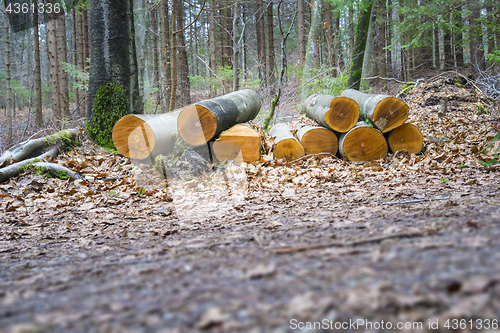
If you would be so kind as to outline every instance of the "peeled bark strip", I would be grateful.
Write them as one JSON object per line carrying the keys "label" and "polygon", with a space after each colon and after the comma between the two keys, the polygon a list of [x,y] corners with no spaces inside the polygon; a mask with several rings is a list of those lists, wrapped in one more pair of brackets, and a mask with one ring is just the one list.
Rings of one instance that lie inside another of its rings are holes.
{"label": "peeled bark strip", "polygon": [[368,161],[386,157],[388,152],[388,146],[384,136],[380,131],[367,125],[362,122],[358,122],[355,127],[348,132],[341,135],[339,139],[339,152],[342,157],[346,157],[350,161]]}
{"label": "peeled bark strip", "polygon": [[406,123],[396,128],[389,133],[387,141],[392,152],[396,152],[400,150],[405,150],[409,153],[418,153],[422,151],[423,143],[423,138],[421,133],[417,126],[409,123]]}
{"label": "peeled bark strip", "polygon": [[178,132],[183,140],[189,144],[195,146],[204,144],[220,134],[224,131],[239,123],[243,123],[255,118],[260,110],[261,106],[259,95],[253,90],[246,89],[227,94],[223,96],[208,100],[201,101],[185,108],[180,112],[177,123]]}
{"label": "peeled bark strip", "polygon": [[261,160],[260,159],[261,140],[259,133],[246,124],[238,124],[221,133],[220,137],[213,143],[213,150],[218,161],[231,160],[235,160],[239,162],[243,161],[249,163]]}
{"label": "peeled bark strip", "polygon": [[24,160],[29,158],[38,156],[50,150],[54,147],[56,147],[58,152],[66,148],[76,141],[79,130],[77,129],[67,129],[45,137],[36,139],[28,140],[18,144],[5,152],[0,158],[0,165],[2,165],[6,162],[10,163]]}
{"label": "peeled bark strip", "polygon": [[273,150],[274,158],[281,159],[285,158],[289,160],[294,160],[299,158],[305,155],[305,151],[303,146],[300,143],[293,135],[290,130],[288,126],[284,124],[275,124],[268,133],[274,137],[275,146]]}
{"label": "peeled bark strip", "polygon": [[114,125],[112,135],[113,142],[116,148],[120,153],[129,158],[142,160],[150,156],[156,156],[162,153],[167,154],[172,150],[175,144],[177,129],[177,122],[180,111],[169,112],[169,113],[153,115],[135,114],[129,114],[122,118]]}
{"label": "peeled bark strip", "polygon": [[315,120],[323,126],[335,131],[342,133],[349,131],[357,123],[359,116],[359,108],[357,103],[351,98],[341,96],[337,97],[329,95],[321,95],[315,94],[308,97],[303,104],[302,108],[306,113],[307,116]]}
{"label": "peeled bark strip", "polygon": [[403,101],[397,98],[386,95],[380,95],[368,94],[352,89],[343,90],[342,96],[348,97],[354,100],[358,103],[361,117],[365,120],[369,120],[374,126],[384,133],[389,131],[403,124],[408,119],[409,109],[408,105]]}
{"label": "peeled bark strip", "polygon": [[302,126],[296,133],[297,138],[301,143],[305,150],[305,154],[310,154],[329,153],[333,155],[337,154],[338,146],[338,139],[335,133],[328,129],[323,127],[315,126]]}

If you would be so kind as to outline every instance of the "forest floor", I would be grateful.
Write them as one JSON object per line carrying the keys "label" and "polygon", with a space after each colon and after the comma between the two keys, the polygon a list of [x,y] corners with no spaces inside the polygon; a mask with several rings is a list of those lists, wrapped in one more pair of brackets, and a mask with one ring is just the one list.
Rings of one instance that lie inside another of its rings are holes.
{"label": "forest floor", "polygon": [[[58,162],[82,174],[82,180],[47,179],[29,172],[0,185],[0,332],[317,332],[343,327],[342,332],[385,331],[424,332],[432,328],[468,332],[487,328],[498,333],[500,305],[500,166],[496,163],[498,145],[487,145],[500,129],[498,110],[492,110],[477,90],[445,77],[419,84],[404,97],[410,107],[410,119],[424,134],[425,153],[417,155],[401,152],[370,163],[350,163],[334,157],[310,156],[290,163],[267,158],[260,164],[224,168],[218,173],[180,182],[162,179],[149,168],[119,155],[107,153],[86,142],[80,147],[59,157]],[[449,97],[448,113],[438,117],[439,96]],[[489,113],[478,114],[480,103]]]}

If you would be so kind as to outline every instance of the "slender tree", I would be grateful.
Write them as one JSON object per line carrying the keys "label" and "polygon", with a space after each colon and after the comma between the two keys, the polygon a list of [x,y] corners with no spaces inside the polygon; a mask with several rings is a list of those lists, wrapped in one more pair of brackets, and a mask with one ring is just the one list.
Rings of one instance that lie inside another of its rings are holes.
{"label": "slender tree", "polygon": [[40,41],[38,22],[38,11],[34,11],[33,15],[34,39],[34,55],[35,69],[34,73],[35,77],[34,84],[35,82],[35,127],[41,127],[43,123],[42,100],[42,81],[41,77],[40,54],[40,46],[39,39]]}
{"label": "slender tree", "polygon": [[297,31],[298,37],[298,63],[300,66],[304,66],[306,54],[306,49],[305,26],[305,19],[304,0],[297,0],[297,18],[298,22],[297,25],[298,33]]}
{"label": "slender tree", "polygon": [[6,14],[4,12],[5,30],[5,44],[4,48],[5,56],[5,72],[6,94],[6,125],[7,129],[5,143],[8,148],[12,143],[13,138],[12,127],[12,97],[11,78],[10,43],[10,33],[9,22]]}
{"label": "slender tree", "polygon": [[359,16],[358,31],[356,38],[356,43],[355,50],[353,56],[352,65],[350,71],[350,75],[348,84],[348,88],[355,89],[359,90],[360,86],[362,72],[363,62],[364,55],[370,22],[371,13],[373,2],[373,0],[368,0],[366,8],[362,9]]}
{"label": "slender tree", "polygon": [[170,43],[169,14],[168,4],[168,0],[162,0],[160,3],[160,27],[161,55],[163,78],[163,91],[162,95],[164,96],[163,109],[165,112],[169,110],[168,109],[170,103],[171,91],[171,69],[170,58],[171,54]]}

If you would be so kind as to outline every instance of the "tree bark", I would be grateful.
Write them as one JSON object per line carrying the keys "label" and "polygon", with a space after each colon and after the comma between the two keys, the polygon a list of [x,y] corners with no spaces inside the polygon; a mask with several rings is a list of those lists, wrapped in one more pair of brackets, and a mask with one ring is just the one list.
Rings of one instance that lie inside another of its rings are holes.
{"label": "tree bark", "polygon": [[114,125],[112,134],[113,142],[117,150],[123,155],[129,158],[141,160],[145,159],[149,157],[153,158],[160,154],[169,154],[173,149],[175,144],[177,129],[177,121],[180,111],[152,115],[128,115],[122,118]]}
{"label": "tree bark", "polygon": [[163,91],[162,95],[164,96],[163,107],[164,112],[167,112],[170,105],[171,89],[171,64],[170,60],[171,56],[170,43],[169,15],[168,4],[168,0],[161,0],[160,5],[160,27],[161,55],[163,78]]}
{"label": "tree bark", "polygon": [[[77,23],[77,19],[76,8],[73,8],[72,13],[72,17],[73,39],[73,64],[75,68],[78,68],[79,64],[78,63],[78,38]],[[75,88],[75,94],[76,104],[78,105],[80,101],[79,90],[78,88]],[[76,83],[79,84],[79,79],[75,78]],[[79,115],[81,115],[81,112],[79,112]]]}
{"label": "tree bark", "polygon": [[212,98],[217,95],[217,91],[214,86],[213,81],[215,78],[215,74],[218,69],[216,45],[217,27],[215,18],[216,4],[215,0],[210,0],[209,3],[210,10],[209,15],[209,59],[210,81],[210,87],[209,96]]}
{"label": "tree bark", "polygon": [[[177,47],[179,56],[179,64],[180,74],[179,72],[180,80],[180,87],[181,101],[182,106],[186,106],[191,104],[191,93],[189,76],[189,66],[184,31],[178,33],[178,43]],[[177,23],[178,29],[182,29],[184,20],[184,12],[182,2],[177,5]]]}
{"label": "tree bark", "polygon": [[213,143],[213,151],[218,161],[233,160],[237,162],[244,162],[248,163],[255,162],[260,160],[261,139],[259,133],[246,124],[238,124],[221,133],[219,138]]}
{"label": "tree bark", "polygon": [[305,150],[305,154],[313,154],[328,153],[332,155],[336,154],[338,150],[338,139],[335,133],[328,129],[323,127],[315,126],[304,126],[297,130],[296,135]]}
{"label": "tree bark", "polygon": [[34,30],[34,50],[35,74],[35,106],[36,109],[35,114],[35,126],[39,128],[43,125],[42,94],[42,84],[41,75],[40,56],[39,35],[38,20],[38,12],[37,10],[33,12]]}
{"label": "tree bark", "polygon": [[267,82],[267,68],[268,68],[267,64],[266,53],[265,32],[264,11],[264,7],[263,0],[256,0],[257,6],[258,7],[256,21],[257,25],[256,30],[257,28],[257,47],[258,57],[259,77],[261,81],[261,85],[267,87],[268,83]]}
{"label": "tree bark", "polygon": [[385,138],[380,131],[365,124],[364,122],[360,121],[355,127],[346,133],[340,135],[339,140],[339,152],[342,157],[346,157],[350,161],[368,161],[376,159],[385,158],[388,152],[388,146]]}
{"label": "tree bark", "polygon": [[359,116],[359,108],[357,103],[353,99],[346,97],[336,97],[329,95],[319,95],[315,94],[306,99],[302,105],[302,110],[305,110],[307,116],[315,120],[320,124],[325,127],[338,132],[347,132],[357,123]]}
{"label": "tree bark", "polygon": [[273,0],[270,0],[267,7],[267,25],[268,47],[268,83],[270,88],[269,92],[270,96],[274,95],[275,75],[275,61],[274,38],[274,33],[273,10]]}
{"label": "tree bark", "polygon": [[305,155],[305,151],[304,148],[296,138],[292,134],[289,127],[285,124],[281,123],[282,124],[277,124],[272,127],[269,133],[274,139],[274,143],[273,154],[276,159],[281,159],[294,160],[299,158]]}
{"label": "tree bark", "polygon": [[[239,35],[239,26],[238,22],[240,14],[240,4],[237,2],[234,3],[233,27],[232,31],[233,47],[233,84],[232,91],[238,91],[240,84],[240,62],[239,58],[240,54],[240,49],[241,45],[238,41]],[[244,34],[245,32],[243,29],[242,33]]]}
{"label": "tree bark", "polygon": [[371,13],[373,2],[373,0],[369,0],[365,9],[361,11],[359,19],[358,28],[358,32],[356,38],[356,43],[355,50],[353,56],[352,65],[350,71],[350,75],[348,85],[350,89],[359,89],[360,87],[362,71],[364,55],[370,23]]}
{"label": "tree bark", "polygon": [[464,65],[464,58],[463,54],[464,52],[462,31],[463,25],[461,14],[462,6],[458,10],[453,13],[454,30],[453,33],[454,41],[455,59],[457,68],[462,68]]}
{"label": "tree bark", "polygon": [[184,141],[189,144],[195,146],[204,144],[220,134],[224,131],[239,123],[243,123],[254,119],[260,111],[261,104],[259,95],[253,90],[246,89],[227,94],[217,98],[201,101],[194,104],[183,109],[179,115],[177,123],[179,134]]}
{"label": "tree bark", "polygon": [[327,44],[327,67],[335,67],[335,56],[334,37],[332,15],[332,10],[331,3],[327,0],[323,0],[323,7],[324,11],[323,11],[325,26],[325,33]]}
{"label": "tree bark", "polygon": [[12,99],[11,78],[10,65],[11,67],[10,52],[10,35],[9,22],[6,14],[4,12],[5,36],[5,45],[4,49],[5,55],[5,69],[6,91],[6,124],[7,130],[5,142],[8,148],[12,143],[13,138],[12,129]]}
{"label": "tree bark", "polygon": [[172,0],[171,30],[172,28],[170,44],[171,48],[171,90],[169,110],[171,111],[175,109],[177,89],[177,58],[178,54],[177,45],[177,40],[175,31],[179,28],[177,25],[177,17],[179,2],[179,0]]}
{"label": "tree bark", "polygon": [[305,19],[304,0],[297,0],[297,8],[298,32],[298,60],[299,66],[304,66],[305,60],[306,51],[305,28]]}
{"label": "tree bark", "polygon": [[479,20],[481,15],[481,0],[474,0],[470,2],[470,8],[469,8],[472,12],[469,19],[470,39],[470,57],[472,65],[478,70],[486,70],[486,65],[484,53],[483,38],[482,25]]}
{"label": "tree bark", "polygon": [[392,152],[396,152],[401,150],[405,150],[409,153],[418,153],[422,151],[423,143],[423,138],[421,133],[417,126],[410,123],[406,123],[398,127],[393,130],[388,134],[387,139],[389,146]]}
{"label": "tree bark", "polygon": [[89,7],[89,12],[91,28],[91,60],[87,114],[87,118],[91,121],[95,115],[93,109],[93,104],[97,90],[104,84],[114,83],[123,89],[128,100],[128,113],[142,113],[142,102],[139,94],[137,60],[136,61],[132,0],[90,0]]}
{"label": "tree bark", "polygon": [[[314,0],[311,17],[311,22],[306,49],[305,63],[303,69],[303,80],[306,82],[312,78],[314,72],[315,66],[314,60],[315,52],[318,46],[316,41],[319,39],[319,35],[321,22],[321,16],[322,0]],[[301,100],[303,101],[309,97],[311,89],[311,84],[303,84],[301,92]]]}
{"label": "tree bark", "polygon": [[403,124],[408,118],[409,112],[409,108],[405,102],[397,98],[385,95],[380,95],[368,94],[352,89],[347,89],[342,94],[342,96],[348,97],[356,101],[359,106],[360,115],[362,119],[371,121],[372,125],[384,133],[389,131]]}
{"label": "tree bark", "polygon": [[57,63],[57,69],[58,73],[57,75],[59,83],[58,90],[61,112],[61,119],[68,119],[71,117],[69,107],[69,85],[68,74],[63,70],[62,63],[68,63],[67,56],[66,33],[65,14],[57,16],[56,25],[57,53],[58,62]]}
{"label": "tree bark", "polygon": [[56,19],[49,17],[49,21],[47,23],[48,34],[49,50],[49,59],[50,67],[49,71],[50,75],[51,91],[52,117],[53,123],[58,127],[62,126],[60,122],[62,118],[60,98],[59,91],[59,85],[60,83],[58,75],[58,64],[59,62],[57,50],[56,25]]}
{"label": "tree bark", "polygon": [[151,18],[152,40],[153,64],[153,87],[158,90],[155,94],[156,95],[155,102],[156,105],[160,103],[160,89],[159,74],[158,41],[158,11],[156,6],[150,11]]}

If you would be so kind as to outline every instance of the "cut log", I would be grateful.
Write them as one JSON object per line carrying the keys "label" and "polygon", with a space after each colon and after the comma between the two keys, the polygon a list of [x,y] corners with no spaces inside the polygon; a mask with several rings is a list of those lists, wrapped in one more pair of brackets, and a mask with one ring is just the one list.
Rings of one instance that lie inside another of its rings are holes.
{"label": "cut log", "polygon": [[274,137],[274,143],[275,143],[273,151],[274,157],[278,159],[282,159],[285,158],[289,160],[294,160],[299,158],[305,155],[305,151],[303,147],[297,139],[293,135],[290,130],[288,126],[284,124],[275,124],[268,133]]}
{"label": "cut log", "polygon": [[423,143],[423,138],[421,133],[418,127],[414,125],[409,123],[405,123],[391,131],[388,135],[387,141],[392,152],[396,152],[404,149],[409,153],[418,153],[422,151]]}
{"label": "cut log", "polygon": [[373,128],[362,122],[358,122],[355,127],[348,132],[341,135],[339,139],[339,152],[342,157],[346,157],[350,161],[368,161],[386,157],[388,152],[388,146],[384,135],[377,129]]}
{"label": "cut log", "polygon": [[397,98],[386,95],[380,95],[368,94],[352,89],[348,89],[343,91],[342,95],[350,98],[356,101],[359,105],[360,115],[362,119],[371,121],[372,125],[384,133],[388,132],[404,123],[408,119],[409,109],[408,105],[403,101]]}
{"label": "cut log", "polygon": [[338,139],[335,133],[328,129],[323,127],[315,126],[302,126],[296,133],[297,138],[301,143],[305,150],[305,154],[310,154],[329,153],[333,155],[337,154],[338,146]]}
{"label": "cut log", "polygon": [[319,95],[315,94],[308,97],[303,104],[302,108],[306,113],[307,116],[315,120],[321,125],[330,129],[341,133],[346,132],[355,126],[359,117],[359,108],[357,103],[351,98],[339,96],[338,98],[330,95]]}
{"label": "cut log", "polygon": [[246,122],[255,118],[260,111],[261,105],[259,95],[253,90],[246,89],[227,94],[223,96],[208,100],[201,101],[185,108],[180,112],[177,123],[177,127],[181,138],[188,144],[195,146],[204,144],[228,129],[237,124]]}
{"label": "cut log", "polygon": [[259,133],[248,125],[244,124],[238,124],[221,133],[220,137],[213,143],[213,150],[218,161],[233,160],[239,162],[243,161],[249,163],[261,160],[260,158],[261,139]]}
{"label": "cut log", "polygon": [[116,148],[120,153],[129,158],[142,160],[150,156],[154,157],[162,153],[167,155],[173,149],[176,140],[177,126],[177,121],[180,111],[175,111],[167,113],[154,115],[134,114],[130,114],[123,117],[114,125],[112,135],[113,142]]}

